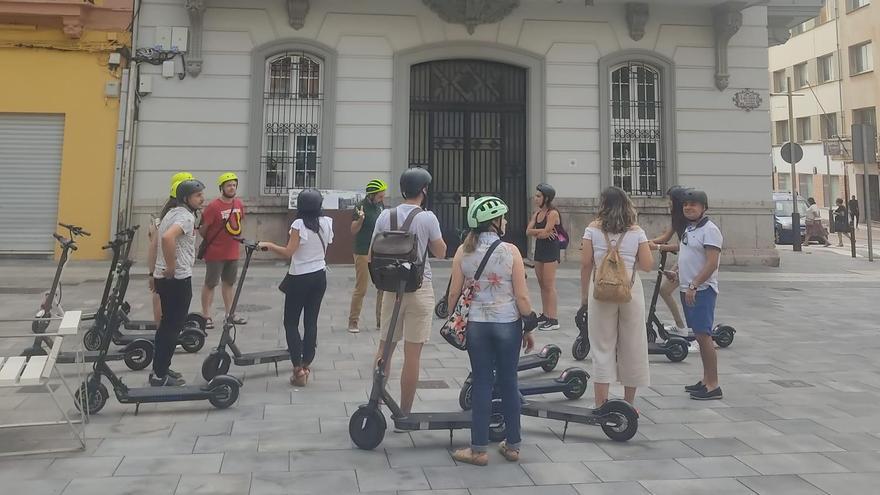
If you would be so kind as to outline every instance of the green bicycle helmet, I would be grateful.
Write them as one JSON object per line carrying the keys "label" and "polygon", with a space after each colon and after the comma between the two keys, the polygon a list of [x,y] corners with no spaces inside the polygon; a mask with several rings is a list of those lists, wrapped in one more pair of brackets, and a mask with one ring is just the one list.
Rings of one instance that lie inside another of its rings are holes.
{"label": "green bicycle helmet", "polygon": [[387,189],[387,183],[379,179],[374,179],[369,182],[366,186],[366,194],[373,194],[388,190]]}
{"label": "green bicycle helmet", "polygon": [[468,209],[467,216],[468,226],[473,229],[478,227],[480,224],[505,215],[509,210],[506,204],[499,198],[492,196],[485,196],[477,199],[472,203]]}

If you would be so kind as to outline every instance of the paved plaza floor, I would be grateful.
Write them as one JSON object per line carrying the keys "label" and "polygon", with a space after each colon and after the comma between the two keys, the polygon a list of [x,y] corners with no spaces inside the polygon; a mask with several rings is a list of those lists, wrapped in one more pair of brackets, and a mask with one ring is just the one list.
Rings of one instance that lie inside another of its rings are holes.
{"label": "paved plaza floor", "polygon": [[[848,257],[845,249],[812,247],[797,255],[782,247],[782,267],[723,269],[717,319],[738,329],[733,346],[719,351],[724,400],[707,402],[690,401],[681,386],[698,380],[701,370],[697,354],[675,364],[660,356],[651,356],[652,386],[639,390],[637,406],[641,413],[639,432],[629,443],[613,443],[596,427],[571,425],[563,442],[561,423],[523,417],[523,445],[520,463],[508,463],[493,449],[488,468],[459,465],[451,458],[448,432],[388,433],[374,452],[355,449],[347,433],[348,415],[367,397],[378,334],[368,318],[361,334],[347,333],[347,310],[354,276],[351,266],[332,267],[320,322],[318,354],[308,388],[289,386],[290,363],[282,363],[278,377],[273,366],[232,367],[230,373],[245,381],[237,405],[220,411],[205,402],[143,405],[139,411],[112,398],[88,426],[85,452],[0,459],[0,493],[30,495],[206,494],[253,495],[290,494],[556,494],[744,494],[783,495],[879,493],[880,480],[880,341],[877,322],[880,264]],[[242,299],[242,309],[251,321],[238,329],[238,344],[245,350],[271,350],[284,342],[281,321],[282,296],[276,287],[287,268],[267,260],[253,265]],[[424,350],[416,411],[456,411],[461,384],[468,374],[468,359],[439,338],[440,320],[435,320],[433,338]],[[50,261],[1,261],[0,266],[0,309],[4,317],[30,317],[38,303],[38,293],[48,285],[54,268]],[[556,343],[564,350],[556,373],[572,365],[590,369],[590,361],[574,362],[569,349],[577,332],[572,321],[579,299],[578,266],[565,265],[558,280],[562,330],[535,334],[538,345]],[[68,310],[97,306],[105,264],[72,259],[64,276],[63,306]],[[35,390],[0,390],[0,424],[57,418],[57,411],[46,395]],[[71,444],[64,428],[0,430],[0,452]],[[220,331],[214,329],[200,354],[177,353],[173,365],[190,383],[201,383],[199,370],[210,345],[215,345]],[[129,297],[137,317],[150,315],[143,265],[137,266]],[[118,361],[112,365],[129,385],[145,385],[149,371],[130,372]],[[449,264],[437,263],[434,286],[439,298],[447,285]],[[30,344],[27,340],[0,341],[0,355],[8,355]],[[400,356],[396,358],[390,388],[398,396]],[[469,444],[468,430],[454,432],[453,447]],[[28,328],[0,323],[0,333],[19,333]],[[522,380],[545,375],[540,369],[519,374]],[[529,276],[533,302],[538,302],[536,280]],[[592,407],[591,390],[576,405]],[[194,286],[200,287],[204,268],[197,269]],[[653,275],[645,275],[646,292],[653,286]],[[546,396],[546,400],[565,401],[560,394]]]}

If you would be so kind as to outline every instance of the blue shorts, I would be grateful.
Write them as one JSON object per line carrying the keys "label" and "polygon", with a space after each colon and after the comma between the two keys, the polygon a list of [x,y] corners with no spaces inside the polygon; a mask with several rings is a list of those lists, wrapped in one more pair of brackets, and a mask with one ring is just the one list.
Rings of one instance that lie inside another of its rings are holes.
{"label": "blue shorts", "polygon": [[688,327],[696,334],[711,334],[714,324],[714,314],[717,297],[717,294],[713,288],[709,288],[697,291],[695,304],[691,307],[686,303],[685,296],[685,291],[680,293],[682,307]]}

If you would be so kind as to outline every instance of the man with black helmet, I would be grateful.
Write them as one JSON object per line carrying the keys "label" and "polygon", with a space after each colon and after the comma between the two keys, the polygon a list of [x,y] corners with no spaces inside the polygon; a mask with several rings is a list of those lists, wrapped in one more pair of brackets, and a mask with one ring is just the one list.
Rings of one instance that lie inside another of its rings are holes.
{"label": "man with black helmet", "polygon": [[[374,235],[391,230],[391,215],[397,215],[397,225],[403,225],[409,215],[414,211],[419,211],[413,218],[410,229],[416,235],[420,252],[424,257],[424,272],[422,287],[415,292],[404,294],[394,335],[395,343],[403,337],[404,343],[404,363],[401,375],[401,410],[405,413],[410,413],[413,403],[420,371],[420,356],[423,345],[429,338],[433,321],[434,295],[432,284],[432,273],[427,257],[429,252],[438,258],[445,258],[447,246],[443,239],[438,219],[433,212],[422,210],[432,178],[429,172],[422,168],[416,167],[407,169],[400,177],[400,190],[405,202],[396,208],[384,210],[377,219]],[[389,329],[395,298],[384,298],[381,317],[381,338],[377,353],[377,359],[381,354]],[[390,358],[386,366],[386,373],[390,372]]]}
{"label": "man with black helmet", "polygon": [[195,255],[195,215],[204,203],[204,183],[194,179],[187,179],[177,185],[175,202],[163,212],[158,231],[159,236],[158,251],[154,270],[155,286],[161,300],[162,314],[159,327],[156,332],[153,372],[150,377],[150,385],[155,386],[172,386],[185,384],[178,374],[169,370],[180,331],[183,327],[188,313],[192,296],[191,278]]}
{"label": "man with black helmet", "polygon": [[723,239],[720,229],[706,215],[709,206],[707,194],[703,191],[695,189],[688,189],[682,194],[683,211],[688,223],[681,238],[679,254],[679,288],[685,316],[688,325],[695,334],[698,342],[704,371],[702,380],[685,388],[693,400],[715,400],[724,398],[718,382],[717,356],[712,337],[715,306],[718,290],[718,270]]}

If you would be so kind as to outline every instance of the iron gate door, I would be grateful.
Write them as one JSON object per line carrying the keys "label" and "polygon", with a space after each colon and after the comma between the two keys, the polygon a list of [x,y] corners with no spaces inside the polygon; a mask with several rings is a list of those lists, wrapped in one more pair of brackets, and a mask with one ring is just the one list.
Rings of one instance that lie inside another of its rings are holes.
{"label": "iron gate door", "polygon": [[526,69],[490,61],[458,59],[433,61],[411,66],[410,87],[409,167],[423,167],[432,174],[433,178],[427,205],[438,217],[448,249],[448,256],[452,256],[460,243],[459,232],[467,226],[465,216],[467,206],[479,196],[494,195],[501,197],[510,207],[506,241],[515,243],[525,255],[527,246],[525,231],[527,221],[526,160]]}

